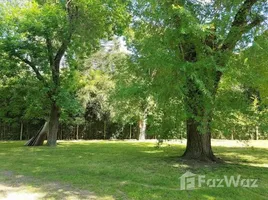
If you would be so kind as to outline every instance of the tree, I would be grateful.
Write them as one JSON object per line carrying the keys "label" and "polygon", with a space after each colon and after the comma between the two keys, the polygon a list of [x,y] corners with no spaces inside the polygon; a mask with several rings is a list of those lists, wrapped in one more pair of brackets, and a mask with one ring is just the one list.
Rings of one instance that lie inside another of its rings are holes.
{"label": "tree", "polygon": [[[91,1],[82,1],[71,0],[55,1],[51,0],[47,1],[39,0],[37,1],[27,1],[21,5],[14,3],[15,4],[2,3],[0,16],[1,20],[0,29],[0,53],[3,59],[17,63],[31,69],[32,74],[39,80],[39,84],[47,90],[45,98],[49,99],[50,105],[50,110],[48,120],[49,124],[48,145],[55,146],[56,144],[59,121],[61,113],[61,99],[65,94],[61,85],[62,79],[61,73],[63,69],[70,70],[77,70],[77,66],[74,64],[78,58],[82,58],[97,48],[101,38],[108,37],[116,33],[121,34],[125,25],[128,20],[128,15],[125,8],[128,1],[101,1],[97,0]],[[43,142],[37,142],[39,145]]]}
{"label": "tree", "polygon": [[117,109],[116,113],[116,117],[120,119],[124,123],[138,123],[139,133],[138,140],[145,140],[147,135],[146,132],[147,131],[148,117],[151,114],[154,107],[154,101],[150,92],[150,84],[153,77],[153,72],[143,67],[140,63],[136,63],[136,62],[131,55],[123,54],[120,58],[125,61],[116,66],[115,71],[113,78],[116,84],[115,89],[112,96],[112,103]]}
{"label": "tree", "polygon": [[265,30],[264,22],[265,17],[260,14],[267,11],[267,5],[265,1],[259,0],[248,0],[231,2],[227,1],[214,1],[202,3],[202,1],[173,0],[169,1],[145,1],[141,0],[134,3],[134,14],[133,28],[135,33],[132,45],[136,52],[136,57],[143,66],[148,66],[156,71],[155,79],[163,80],[162,87],[166,77],[176,77],[179,87],[177,96],[181,95],[181,99],[183,100],[186,113],[187,147],[183,157],[189,159],[193,159],[209,161],[215,161],[219,160],[214,156],[211,145],[211,122],[212,122],[216,96],[220,83],[225,72],[228,68],[230,60],[235,52],[239,52],[253,42],[255,36],[261,33]]}

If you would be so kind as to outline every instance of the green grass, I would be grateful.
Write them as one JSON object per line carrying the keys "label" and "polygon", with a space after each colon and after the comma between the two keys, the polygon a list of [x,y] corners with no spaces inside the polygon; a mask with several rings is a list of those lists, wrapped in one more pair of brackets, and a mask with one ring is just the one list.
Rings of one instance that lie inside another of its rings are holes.
{"label": "green grass", "polygon": [[[59,189],[48,191],[44,185],[48,183],[55,183],[64,185],[64,191],[68,185],[71,191],[75,188],[80,190],[93,192],[97,199],[139,199],[148,200],[157,199],[161,200],[194,199],[200,200],[205,199],[255,200],[268,199],[268,149],[262,148],[238,148],[214,147],[215,154],[227,161],[223,164],[205,164],[194,162],[184,162],[178,158],[183,152],[185,147],[178,145],[167,145],[157,149],[153,143],[119,142],[60,142],[57,148],[39,147],[24,147],[22,142],[0,142],[0,173],[5,173],[9,172],[15,174],[10,176],[6,175],[0,177],[0,184],[12,185],[16,180],[28,188],[35,187],[40,187],[43,193],[50,193],[46,199],[67,199],[67,192],[65,196],[58,196],[62,195]],[[225,175],[229,176],[234,175],[240,175],[244,178],[258,178],[258,188],[253,188],[233,187],[215,188],[203,187],[193,190],[188,191],[180,190],[180,186],[179,177],[188,170],[195,174],[206,175],[207,178],[221,178]],[[20,181],[21,174],[26,178]]]}

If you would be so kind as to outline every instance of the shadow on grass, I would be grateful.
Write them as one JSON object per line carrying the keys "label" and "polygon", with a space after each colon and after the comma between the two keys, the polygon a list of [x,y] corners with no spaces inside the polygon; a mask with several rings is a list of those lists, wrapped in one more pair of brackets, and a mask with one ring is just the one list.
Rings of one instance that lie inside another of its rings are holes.
{"label": "shadow on grass", "polygon": [[[57,199],[67,199],[73,195],[81,195],[79,199],[88,198],[95,199],[171,199],[169,200],[179,199],[268,199],[267,188],[268,178],[267,167],[261,166],[267,164],[268,149],[250,148],[238,148],[214,147],[214,151],[217,156],[226,160],[226,164],[210,164],[195,162],[184,162],[178,158],[184,152],[185,146],[181,145],[168,145],[156,148],[154,143],[106,142],[84,142],[80,143],[72,142],[63,142],[59,144],[58,148],[50,148],[44,147],[30,148],[21,146],[22,143],[0,143],[0,152],[4,154],[0,156],[0,170],[8,170],[16,172],[16,174],[22,174],[24,178],[17,177],[15,182],[21,182],[23,187],[32,187],[36,188],[36,192],[46,195],[44,199],[52,198]],[[251,189],[245,188],[212,188],[204,187],[191,191],[180,191],[179,177],[187,171],[197,174],[205,175],[209,178],[221,178],[225,175],[230,176],[239,174],[243,177],[248,178],[257,178],[260,180],[258,188]],[[12,186],[12,175],[10,179],[8,176],[0,182],[6,187]],[[257,166],[250,165],[254,163],[260,164]],[[24,177],[31,177],[31,179]]]}

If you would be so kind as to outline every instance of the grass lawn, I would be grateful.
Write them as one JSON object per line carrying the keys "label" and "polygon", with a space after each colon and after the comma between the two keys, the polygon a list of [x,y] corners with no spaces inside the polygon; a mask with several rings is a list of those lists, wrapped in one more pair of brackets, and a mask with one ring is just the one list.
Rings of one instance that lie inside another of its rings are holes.
{"label": "grass lawn", "polygon": [[[204,199],[211,200],[215,199],[230,200],[257,200],[268,200],[268,148],[238,147],[214,147],[214,151],[217,156],[222,158],[227,162],[223,164],[205,164],[194,162],[186,162],[177,158],[183,153],[185,146],[176,144],[164,145],[160,148],[156,148],[154,143],[122,142],[118,141],[114,142],[93,142],[60,142],[57,148],[39,147],[24,147],[22,142],[0,142],[0,199],[40,199],[137,199],[150,200],[154,199],[165,200],[193,199],[200,200]],[[206,175],[206,178],[223,178],[224,175],[229,176],[234,176],[241,175],[241,178],[258,179],[258,188],[237,187],[230,187],[212,188],[204,186],[193,190],[180,190],[180,176],[187,171],[190,171],[195,174]]]}

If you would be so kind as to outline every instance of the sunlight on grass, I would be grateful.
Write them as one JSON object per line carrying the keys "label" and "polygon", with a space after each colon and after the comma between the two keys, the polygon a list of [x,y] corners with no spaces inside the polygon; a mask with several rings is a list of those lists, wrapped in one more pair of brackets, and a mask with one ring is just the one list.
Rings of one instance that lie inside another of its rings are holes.
{"label": "sunlight on grass", "polygon": [[[202,164],[195,162],[185,162],[179,159],[179,155],[183,153],[185,146],[174,144],[164,145],[156,149],[156,143],[113,141],[98,141],[69,142],[61,141],[57,148],[39,147],[31,148],[23,146],[23,142],[10,142],[0,143],[0,152],[2,153],[0,159],[0,183],[6,187],[15,186],[17,182],[22,186],[33,187],[32,191],[33,195],[39,195],[46,193],[46,199],[64,199],[76,196],[76,199],[82,199],[91,196],[91,199],[136,199],[140,200],[155,199],[160,200],[165,199],[169,200],[180,199],[215,199],[226,200],[241,199],[245,200],[260,199],[267,200],[268,196],[267,192],[268,184],[267,162],[268,148],[214,147],[215,154],[227,161],[225,164]],[[180,191],[179,177],[187,171],[197,174],[204,175],[209,178],[220,178],[225,175],[229,176],[241,174],[244,178],[255,178],[259,179],[259,188],[211,188],[205,187],[190,191]],[[7,199],[7,195],[0,192]],[[37,196],[37,200],[44,197]],[[25,194],[24,188],[20,191]]]}

